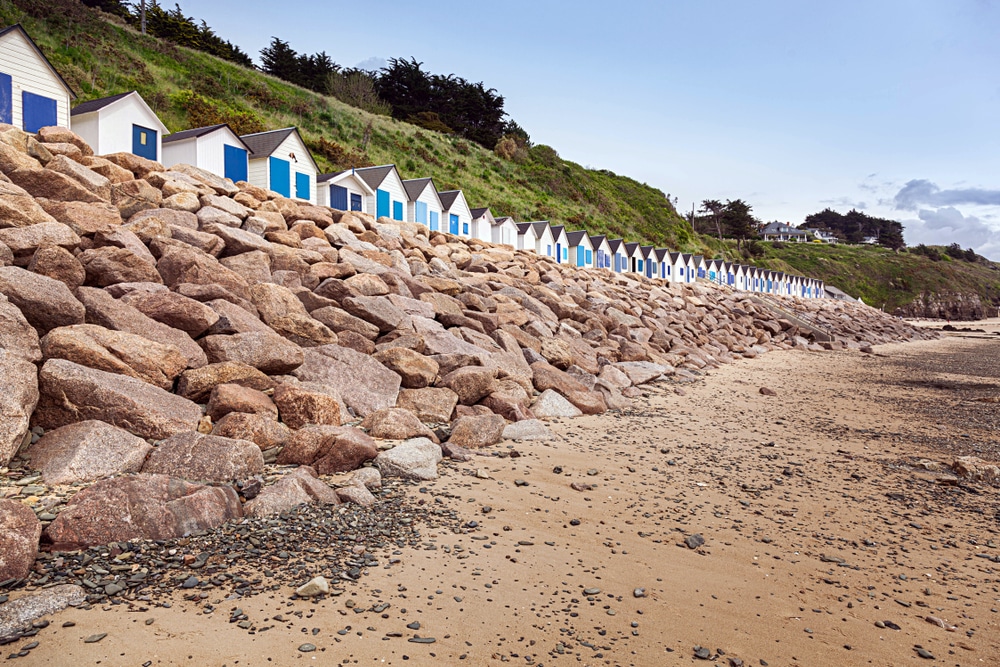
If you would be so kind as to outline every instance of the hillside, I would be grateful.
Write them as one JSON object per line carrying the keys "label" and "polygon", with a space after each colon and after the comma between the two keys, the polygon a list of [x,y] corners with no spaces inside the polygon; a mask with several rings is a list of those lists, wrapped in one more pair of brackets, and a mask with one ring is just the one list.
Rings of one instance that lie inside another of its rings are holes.
{"label": "hillside", "polygon": [[84,101],[134,89],[139,91],[171,131],[226,121],[241,133],[298,125],[322,170],[328,171],[365,164],[396,163],[404,178],[432,176],[440,190],[463,189],[471,206],[489,206],[496,215],[510,215],[519,220],[547,219],[572,229],[583,229],[695,252],[703,249],[697,236],[660,190],[608,171],[588,169],[560,158],[549,146],[535,146],[513,160],[505,160],[475,144],[381,116],[377,116],[201,52],[185,49],[137,32],[73,0],[0,0],[0,26],[20,22]]}
{"label": "hillside", "polygon": [[[882,247],[796,243],[775,244],[759,243],[765,254],[751,262],[761,267],[815,277],[835,286],[854,296],[859,296],[868,304],[890,312],[914,316],[980,318],[991,312],[989,306],[1000,306],[1000,266],[991,262],[972,263],[953,259],[942,253],[941,260],[933,261],[925,256],[911,252],[896,252]],[[727,256],[735,257],[735,248],[728,248]]]}

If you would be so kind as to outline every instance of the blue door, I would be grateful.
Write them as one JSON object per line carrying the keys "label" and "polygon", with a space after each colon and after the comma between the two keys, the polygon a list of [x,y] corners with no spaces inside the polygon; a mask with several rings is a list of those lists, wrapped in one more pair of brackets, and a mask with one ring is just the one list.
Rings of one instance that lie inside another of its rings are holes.
{"label": "blue door", "polygon": [[382,190],[377,190],[376,197],[376,218],[389,217],[390,213],[390,196],[389,192]]}
{"label": "blue door", "polygon": [[157,150],[157,131],[134,124],[133,129],[132,153],[140,157],[156,161],[158,159]]}
{"label": "blue door", "polygon": [[269,157],[269,163],[270,181],[269,186],[271,190],[285,197],[291,197],[290,172],[290,162],[274,157]]}
{"label": "blue door", "polygon": [[25,91],[22,91],[22,98],[23,128],[26,132],[36,132],[43,127],[57,125],[57,105],[56,100]]}
{"label": "blue door", "polygon": [[584,266],[584,248],[581,246],[577,246],[576,253],[576,266],[581,267],[579,266]]}
{"label": "blue door", "polygon": [[593,251],[586,248],[585,253],[585,263],[588,267],[592,264],[593,260]]}
{"label": "blue door", "polygon": [[562,260],[562,250],[561,243],[557,243],[556,246],[556,255],[557,263],[560,263]]}
{"label": "blue door", "polygon": [[230,179],[234,182],[244,181],[248,181],[248,158],[246,149],[229,145],[224,145],[224,176]]}
{"label": "blue door", "polygon": [[311,182],[308,174],[300,173],[296,173],[296,198],[304,200],[311,200]]}
{"label": "blue door", "polygon": [[451,234],[458,235],[459,231],[459,218],[457,215],[451,214],[449,216],[449,231]]}
{"label": "blue door", "polygon": [[397,221],[403,221],[403,206],[402,202],[394,201],[393,204],[393,219]]}
{"label": "blue door", "polygon": [[348,192],[346,188],[336,185],[330,185],[330,207],[337,210],[344,211],[348,210],[347,198]]}
{"label": "blue door", "polygon": [[428,221],[427,214],[428,214],[427,203],[418,201],[415,204],[415,218],[414,222],[425,225],[427,225]]}
{"label": "blue door", "polygon": [[362,202],[362,195],[355,193],[350,193],[350,211],[362,211],[363,207]]}
{"label": "blue door", "polygon": [[10,124],[12,123],[12,78],[10,74],[0,73],[0,122]]}
{"label": "blue door", "polygon": [[439,213],[436,211],[429,211],[429,226],[431,231],[439,231]]}

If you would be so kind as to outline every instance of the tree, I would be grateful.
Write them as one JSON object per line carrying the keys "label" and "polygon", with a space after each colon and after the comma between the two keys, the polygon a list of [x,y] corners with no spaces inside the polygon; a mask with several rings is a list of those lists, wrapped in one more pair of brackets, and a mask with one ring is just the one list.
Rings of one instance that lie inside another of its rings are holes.
{"label": "tree", "polygon": [[760,222],[752,214],[752,207],[741,199],[727,201],[721,216],[721,223],[729,235],[737,239],[737,250],[741,251],[743,243],[747,240],[756,238]]}
{"label": "tree", "polygon": [[345,103],[377,115],[391,115],[391,106],[380,98],[376,90],[374,77],[370,73],[357,69],[352,69],[328,73],[326,81],[326,93]]}
{"label": "tree", "polygon": [[726,207],[718,200],[703,200],[699,212],[708,216],[714,224],[716,229],[717,235],[721,242],[723,237],[722,224],[722,216]]}
{"label": "tree", "polygon": [[283,80],[295,83],[299,82],[298,68],[299,60],[298,54],[290,47],[289,43],[273,36],[270,45],[259,52],[263,71]]}

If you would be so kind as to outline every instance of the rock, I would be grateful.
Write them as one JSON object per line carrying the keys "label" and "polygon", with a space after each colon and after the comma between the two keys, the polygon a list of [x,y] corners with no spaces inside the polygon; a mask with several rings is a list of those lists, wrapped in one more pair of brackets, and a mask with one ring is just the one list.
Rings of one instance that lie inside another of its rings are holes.
{"label": "rock", "polygon": [[219,384],[212,390],[209,401],[206,407],[206,413],[214,422],[232,412],[257,414],[277,420],[278,416],[278,409],[270,397],[260,391],[237,384]]}
{"label": "rock", "polygon": [[40,471],[47,485],[57,485],[92,481],[124,473],[139,472],[152,448],[146,441],[124,430],[96,420],[87,420],[48,431],[26,452],[32,467]]}
{"label": "rock", "polygon": [[449,442],[442,443],[442,455],[452,460],[462,462],[471,461],[474,457],[472,450],[453,444]]}
{"label": "rock", "polygon": [[292,429],[298,429],[308,424],[340,426],[341,422],[341,404],[337,397],[330,392],[319,391],[311,382],[298,385],[289,383],[282,383],[275,388],[273,396],[274,402],[277,406],[282,422]]}
{"label": "rock", "polygon": [[501,416],[510,421],[517,421],[534,418],[530,408],[530,397],[527,391],[516,381],[510,379],[498,380],[494,391],[488,396],[482,400],[482,404],[496,414]]}
{"label": "rock", "polygon": [[34,197],[67,202],[79,201],[84,202],[101,202],[106,200],[93,193],[74,179],[50,169],[42,168],[27,169],[23,168],[7,173],[11,181]]}
{"label": "rock", "polygon": [[37,369],[33,363],[4,349],[0,349],[0,385],[3,389],[0,393],[0,466],[6,466],[17,452],[24,440],[29,427],[29,422],[39,400]]}
{"label": "rock", "polygon": [[176,393],[181,396],[197,403],[206,402],[214,388],[223,384],[231,384],[238,385],[263,392],[276,386],[276,382],[259,370],[245,363],[234,361],[224,361],[185,371],[181,374],[177,384]]}
{"label": "rock", "polygon": [[502,435],[503,439],[511,440],[538,441],[552,440],[556,438],[555,434],[541,421],[537,419],[529,419],[505,425]]}
{"label": "rock", "polygon": [[41,349],[45,359],[57,358],[67,360],[85,366],[138,379],[166,390],[172,390],[174,380],[186,367],[188,362],[177,347],[154,342],[137,335],[108,329],[93,324],[80,324],[53,329],[41,339]]}
{"label": "rock", "polygon": [[367,461],[374,459],[378,452],[375,442],[367,434],[353,427],[308,425],[295,432],[277,458],[277,463],[281,465],[295,464],[312,466],[319,474],[330,474],[355,470]]}
{"label": "rock", "polygon": [[449,373],[441,379],[440,385],[449,388],[457,394],[459,402],[463,405],[474,405],[494,391],[496,383],[495,381],[496,371],[482,367],[474,366],[470,367],[460,368]]}
{"label": "rock", "polygon": [[63,359],[48,359],[38,374],[40,397],[32,422],[49,430],[88,419],[100,420],[122,428],[138,436],[159,439],[166,438],[176,433],[196,429],[202,415],[201,409],[192,402],[134,378],[89,368]]}
{"label": "rock", "polygon": [[33,273],[18,267],[0,267],[0,293],[4,294],[10,302],[19,308],[27,321],[42,335],[57,327],[83,323],[85,318],[85,310],[82,304],[75,298],[65,284],[55,279]]}
{"label": "rock", "polygon": [[355,471],[350,480],[350,484],[356,486],[363,486],[370,490],[377,490],[381,488],[381,475],[376,467],[363,467]]}
{"label": "rock", "polygon": [[581,392],[575,391],[571,391],[566,393],[566,399],[585,414],[600,414],[607,411],[607,405],[603,394],[598,391],[585,391]]}
{"label": "rock", "polygon": [[[0,499],[0,581],[25,578],[29,573],[37,555],[42,526],[32,510],[24,504],[11,500]],[[2,605],[0,609],[1,615],[6,605]]]}
{"label": "rock", "polygon": [[110,203],[100,202],[57,201],[43,198],[36,200],[43,210],[56,220],[68,226],[78,235],[90,235],[100,232],[110,232],[122,224],[122,219],[118,208]]}
{"label": "rock", "polygon": [[141,157],[129,152],[119,152],[101,156],[105,159],[133,173],[136,179],[143,179],[151,173],[165,171],[165,168],[158,162]]}
{"label": "rock", "polygon": [[951,467],[955,474],[965,479],[996,485],[1000,485],[1000,466],[988,463],[980,458],[973,456],[963,456],[955,459]]}
{"label": "rock", "polygon": [[547,389],[538,396],[531,407],[532,412],[538,419],[572,418],[582,415],[582,411],[575,406],[559,393],[553,389]]}
{"label": "rock", "polygon": [[258,496],[247,503],[244,509],[247,515],[261,517],[286,511],[296,506],[316,502],[335,505],[340,503],[337,493],[333,489],[317,478],[312,468],[301,466],[272,485],[264,487]]}
{"label": "rock", "polygon": [[230,412],[215,423],[211,434],[232,439],[246,440],[255,443],[263,451],[283,446],[291,436],[292,432],[287,426],[264,415],[238,412]]}
{"label": "rock", "polygon": [[40,247],[49,246],[60,247],[64,249],[72,249],[80,244],[80,237],[68,226],[60,222],[46,222],[23,227],[0,228],[0,242],[9,247],[16,258],[31,255]]}
{"label": "rock", "polygon": [[322,576],[318,576],[296,589],[295,594],[299,597],[305,598],[312,597],[329,593],[329,585],[326,579]]}
{"label": "rock", "polygon": [[81,586],[70,584],[58,584],[51,587],[38,590],[0,605],[0,645],[14,640],[33,629],[33,623],[46,616],[62,610],[69,606],[76,606],[84,603],[87,595]]}
{"label": "rock", "polygon": [[344,309],[349,313],[378,327],[380,332],[386,333],[405,326],[409,321],[409,316],[390,302],[386,297],[376,297],[358,296],[343,299],[342,304]]}
{"label": "rock", "polygon": [[207,330],[208,335],[226,335],[238,333],[260,332],[271,335],[275,335],[275,331],[261,321],[253,310],[252,304],[248,304],[249,308],[242,306],[227,299],[212,299],[205,304],[212,308],[219,316],[219,320]]}
{"label": "rock", "polygon": [[571,392],[587,392],[587,387],[564,371],[558,369],[546,362],[536,362],[531,365],[534,386],[537,391],[543,392],[553,388],[565,397]]}
{"label": "rock", "polygon": [[[91,170],[79,163],[63,155],[57,155],[46,163],[46,168],[72,179],[101,201],[109,201],[111,193],[111,184],[108,178]],[[82,201],[74,198],[68,201]]]}
{"label": "rock", "polygon": [[462,447],[472,449],[476,449],[493,445],[499,443],[503,437],[504,429],[507,423],[503,417],[495,414],[489,415],[461,417],[452,424],[452,430],[448,443]]}
{"label": "rock", "polygon": [[69,251],[57,246],[46,246],[35,251],[27,268],[30,272],[49,277],[64,283],[71,291],[82,285],[86,279],[86,273],[82,265]]}
{"label": "rock", "polygon": [[133,292],[122,297],[121,300],[135,308],[152,319],[185,332],[194,338],[198,337],[219,320],[219,316],[211,308],[195,300],[170,291],[164,292]]}
{"label": "rock", "polygon": [[397,408],[385,408],[369,414],[361,423],[362,428],[368,429],[370,436],[374,438],[400,440],[421,436],[431,440],[437,444],[438,438],[430,429],[420,422],[414,414],[408,411]]}
{"label": "rock", "polygon": [[758,390],[760,394],[766,396],[777,396],[777,392],[774,390],[767,387],[762,387]]}
{"label": "rock", "polygon": [[326,345],[303,350],[305,363],[291,372],[301,380],[308,382],[316,382],[329,386],[341,396],[346,406],[360,416],[365,416],[377,410],[395,406],[401,380],[400,376],[370,357],[338,345]]}
{"label": "rock", "polygon": [[213,363],[228,361],[235,361],[252,366],[267,374],[284,374],[297,371],[305,359],[303,349],[273,333],[249,332],[225,336],[221,335],[208,335],[200,341],[209,361]]}
{"label": "rock", "polygon": [[674,371],[671,367],[644,361],[617,362],[613,366],[624,373],[631,381],[633,385],[639,385],[653,381],[664,375],[669,375]]}
{"label": "rock", "polygon": [[205,365],[208,361],[204,352],[186,333],[151,319],[133,307],[114,298],[104,290],[86,287],[81,287],[75,292],[81,303],[85,306],[87,322],[110,329],[138,335],[152,341],[176,346],[184,356],[189,368],[197,368]]}
{"label": "rock", "polygon": [[689,549],[696,549],[701,546],[705,544],[705,540],[702,535],[696,533],[685,537],[684,541],[686,545]]}
{"label": "rock", "polygon": [[368,488],[360,485],[352,485],[354,484],[336,489],[336,493],[341,502],[354,504],[363,507],[371,507],[375,502],[375,498]]}
{"label": "rock", "polygon": [[163,283],[154,263],[126,248],[104,246],[83,251],[78,258],[85,270],[87,285],[105,287],[119,283],[138,282]]}
{"label": "rock", "polygon": [[338,343],[338,336],[324,325],[308,315],[292,314],[274,320],[269,324],[275,332],[292,342],[304,347],[311,347],[334,344]]}
{"label": "rock", "polygon": [[195,481],[216,482],[225,482],[245,480],[264,471],[264,463],[260,448],[252,442],[187,431],[171,436],[160,443],[150,454],[143,468],[143,473],[156,473]]}
{"label": "rock", "polygon": [[12,304],[0,295],[0,347],[15,356],[31,362],[39,361],[42,357],[39,340],[38,333],[26,320],[18,307]]}
{"label": "rock", "polygon": [[422,423],[449,423],[458,401],[458,395],[453,391],[446,388],[424,388],[422,389],[402,389],[397,397],[396,407],[401,408],[413,413]]}
{"label": "rock", "polygon": [[211,285],[220,285],[235,295],[245,299],[249,298],[249,285],[242,276],[221,264],[214,257],[193,248],[170,247],[160,258],[157,263],[157,268],[165,283],[171,287],[183,283]]}
{"label": "rock", "polygon": [[[55,218],[46,212],[33,196],[29,194],[22,188],[10,182],[6,179],[0,179],[0,226],[7,227],[19,227],[48,222],[56,222]],[[0,171],[6,171],[3,165],[4,144],[0,141]]]}
{"label": "rock", "polygon": [[437,378],[439,367],[437,362],[409,349],[397,347],[381,350],[373,355],[375,359],[400,376],[402,387],[418,389],[431,385]]}
{"label": "rock", "polygon": [[316,319],[338,334],[348,331],[352,331],[370,340],[374,341],[379,336],[379,328],[338,308],[331,306],[327,306],[312,310],[311,315]]}
{"label": "rock", "polygon": [[560,339],[550,337],[542,339],[541,344],[540,355],[550,364],[558,369],[565,370],[571,366],[574,362],[573,355],[569,344]]}
{"label": "rock", "polygon": [[397,477],[409,480],[430,480],[438,478],[437,465],[442,459],[441,447],[427,438],[415,438],[403,442],[389,450],[380,453],[375,459],[375,464],[383,477]]}
{"label": "rock", "polygon": [[101,481],[77,493],[45,531],[55,550],[68,550],[136,539],[165,540],[185,536],[197,531],[213,529],[226,521],[242,517],[242,509],[236,491],[231,486],[206,486],[156,474],[139,474]]}

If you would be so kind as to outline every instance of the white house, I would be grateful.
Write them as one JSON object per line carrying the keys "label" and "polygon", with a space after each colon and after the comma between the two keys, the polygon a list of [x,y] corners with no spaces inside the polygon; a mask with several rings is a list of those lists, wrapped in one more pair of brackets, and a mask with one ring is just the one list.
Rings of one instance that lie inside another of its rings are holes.
{"label": "white house", "polygon": [[406,190],[394,164],[362,168],[357,168],[353,171],[364,181],[375,194],[366,198],[366,210],[377,218],[388,218],[399,221],[405,221],[406,204],[408,200]]}
{"label": "white house", "polygon": [[0,123],[8,123],[32,133],[46,126],[70,127],[70,104],[77,96],[20,25],[16,24],[0,31]]}
{"label": "white house", "polygon": [[569,249],[569,243],[565,227],[561,225],[551,225],[550,228],[553,238],[554,246],[554,257],[558,263],[573,263],[570,258]]}
{"label": "white house", "polygon": [[71,110],[71,129],[88,143],[97,155],[128,152],[157,162],[161,161],[162,136],[170,132],[136,91],[131,91],[79,104]]}
{"label": "white house", "polygon": [[[554,258],[554,240],[552,234],[550,225],[548,221],[535,221],[537,222],[523,223],[530,225],[532,230],[532,237],[534,241],[533,249],[537,254]],[[524,234],[526,242],[529,235]],[[519,224],[519,231],[521,228],[521,224]]]}
{"label": "white house", "polygon": [[595,268],[594,248],[590,236],[584,231],[573,231],[566,234],[569,262],[577,267],[586,268]]}
{"label": "white house", "polygon": [[670,254],[668,250],[664,248],[657,248],[654,251],[658,267],[658,278],[665,280],[672,280],[672,266],[670,258]]}
{"label": "white house", "polygon": [[162,163],[166,168],[178,164],[188,164],[205,170],[222,177],[231,179],[234,183],[248,180],[249,156],[249,148],[226,123],[204,127],[185,130],[162,137]]}
{"label": "white house", "polygon": [[624,245],[625,253],[627,257],[627,272],[642,274],[644,270],[643,255],[640,245],[636,242],[626,242]]}
{"label": "white house", "polygon": [[734,279],[734,289],[741,291],[748,291],[747,280],[747,267],[743,265],[733,265]]}
{"label": "white house", "polygon": [[495,219],[491,234],[491,242],[506,245],[514,248],[518,248],[518,228],[512,217],[505,216]]}
{"label": "white house", "polygon": [[713,259],[706,261],[707,279],[711,282],[722,284],[721,278],[725,262],[721,259]]}
{"label": "white house", "polygon": [[249,161],[249,183],[286,197],[316,203],[316,178],[318,174],[318,168],[296,127],[290,127],[277,130],[240,136],[250,150]]}
{"label": "white house", "polygon": [[492,235],[493,228],[496,224],[496,220],[488,207],[484,208],[477,208],[471,209],[472,224],[471,233],[472,237],[486,242],[492,242]]}
{"label": "white house", "polygon": [[655,251],[655,247],[650,245],[651,246],[641,246],[640,249],[643,257],[644,267],[644,275],[648,278],[657,278],[659,277],[658,273],[659,269]]}
{"label": "white house", "polygon": [[803,230],[797,229],[787,224],[775,221],[766,225],[761,231],[762,239],[766,241],[781,241],[804,242],[808,240],[809,233]]}
{"label": "white house", "polygon": [[536,253],[537,239],[533,223],[515,223],[518,231],[517,244],[517,249],[528,250]]}
{"label": "white house", "polygon": [[317,177],[317,201],[319,205],[343,211],[356,211],[370,214],[369,202],[375,200],[375,192],[352,168],[339,172],[321,175]]}
{"label": "white house", "polygon": [[621,239],[613,239],[608,241],[613,258],[613,268],[614,272],[619,273],[627,272],[629,268],[628,256],[625,249],[625,242]]}
{"label": "white house", "polygon": [[443,208],[442,203],[435,186],[431,178],[422,178],[401,181],[407,197],[405,220],[424,225],[432,231],[439,231]]}
{"label": "white house", "polygon": [[692,258],[695,270],[695,278],[705,279],[707,277],[706,272],[706,263],[704,257],[701,255],[692,255]]}
{"label": "white house", "polygon": [[687,263],[682,253],[676,252],[669,252],[670,269],[667,274],[671,282],[687,282]]}
{"label": "white house", "polygon": [[590,242],[595,254],[595,264],[596,268],[605,269],[612,269],[612,261],[613,253],[611,252],[610,243],[605,235],[590,235]]}
{"label": "white house", "polygon": [[457,236],[470,237],[472,217],[471,211],[461,190],[438,192],[442,205],[442,219],[447,221],[447,230],[443,230]]}

